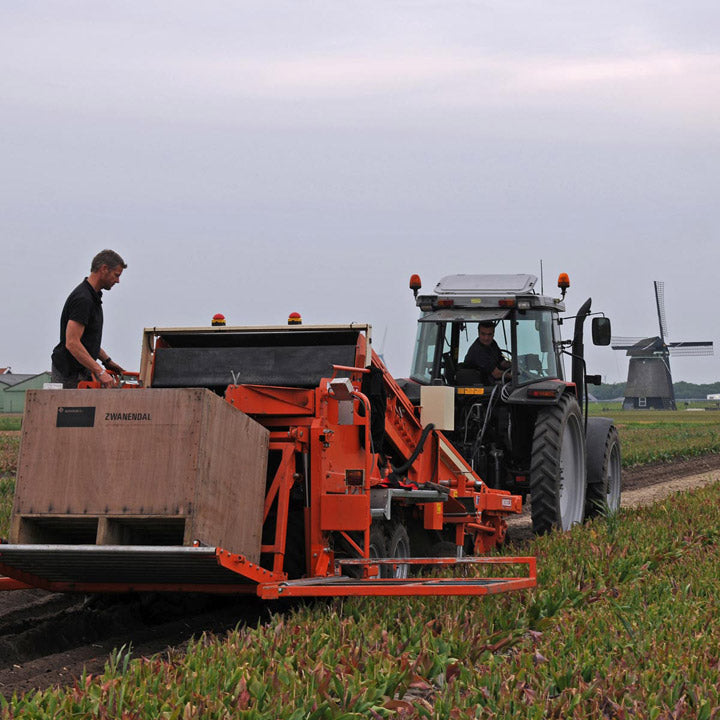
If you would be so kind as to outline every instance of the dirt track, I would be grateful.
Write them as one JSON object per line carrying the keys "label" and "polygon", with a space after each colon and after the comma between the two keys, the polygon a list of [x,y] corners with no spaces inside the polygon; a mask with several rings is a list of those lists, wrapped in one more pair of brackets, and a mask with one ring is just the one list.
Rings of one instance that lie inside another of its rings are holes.
{"label": "dirt track", "polygon": [[[236,600],[196,597],[189,602],[172,596],[160,598],[88,598],[53,594],[38,590],[0,593],[0,694],[10,697],[13,693],[44,688],[57,684],[72,684],[85,668],[90,673],[101,672],[110,652],[130,642],[136,656],[153,654],[184,643],[192,636],[207,631],[222,633],[244,622],[254,624],[272,608],[251,599]],[[623,472],[623,506],[637,506],[657,502],[671,493],[705,485],[720,480],[720,455],[711,455],[687,461],[657,464]],[[509,540],[522,541],[529,533],[529,517],[525,515],[511,522]]]}

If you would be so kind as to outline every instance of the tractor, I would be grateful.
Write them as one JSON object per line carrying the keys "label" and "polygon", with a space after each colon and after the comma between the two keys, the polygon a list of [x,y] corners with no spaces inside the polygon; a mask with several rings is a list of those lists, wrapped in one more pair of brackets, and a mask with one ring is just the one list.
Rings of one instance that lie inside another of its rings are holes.
{"label": "tractor", "polygon": [[[413,403],[420,406],[424,424],[430,422],[447,437],[488,486],[530,498],[533,532],[540,534],[555,528],[565,530],[595,515],[617,511],[621,499],[621,454],[617,428],[610,418],[587,417],[587,384],[600,384],[601,377],[586,373],[583,336],[585,320],[591,315],[591,298],[586,301],[575,316],[573,339],[563,341],[560,330],[566,320],[564,299],[570,283],[567,275],[563,273],[558,280],[561,297],[549,297],[536,290],[537,276],[527,274],[505,275],[452,275],[441,278],[433,293],[421,294],[420,277],[413,275],[410,282],[420,314],[410,377],[398,382]],[[484,327],[489,329],[503,360],[493,375],[469,363],[468,351]],[[591,323],[593,344],[602,346],[610,344],[610,319],[595,313]],[[571,379],[565,379],[563,357],[571,357]]]}

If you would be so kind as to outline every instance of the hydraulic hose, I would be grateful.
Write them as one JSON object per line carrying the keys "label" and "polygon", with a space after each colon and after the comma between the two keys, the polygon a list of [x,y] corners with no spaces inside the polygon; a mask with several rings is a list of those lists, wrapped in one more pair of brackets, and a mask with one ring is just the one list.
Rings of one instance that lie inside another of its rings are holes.
{"label": "hydraulic hose", "polygon": [[499,385],[494,385],[490,398],[488,402],[482,428],[475,440],[472,447],[470,455],[470,459],[474,464],[475,455],[482,444],[486,431],[489,419],[492,413],[495,396]]}
{"label": "hydraulic hose", "polygon": [[396,468],[393,468],[391,475],[396,475],[396,476],[405,474],[412,466],[414,462],[422,451],[426,440],[430,433],[435,427],[433,423],[429,423],[423,430],[417,445],[406,462],[402,465]]}

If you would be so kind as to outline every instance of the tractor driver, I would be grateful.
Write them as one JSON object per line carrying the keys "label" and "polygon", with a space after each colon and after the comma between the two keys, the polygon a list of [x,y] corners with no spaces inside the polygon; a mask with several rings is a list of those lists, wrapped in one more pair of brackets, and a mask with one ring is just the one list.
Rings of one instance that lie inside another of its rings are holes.
{"label": "tractor driver", "polygon": [[467,366],[479,369],[483,376],[484,381],[490,383],[500,380],[503,376],[505,371],[510,367],[510,362],[504,358],[500,349],[494,339],[495,323],[490,321],[481,321],[478,325],[478,338],[472,343],[465,357],[464,362]]}

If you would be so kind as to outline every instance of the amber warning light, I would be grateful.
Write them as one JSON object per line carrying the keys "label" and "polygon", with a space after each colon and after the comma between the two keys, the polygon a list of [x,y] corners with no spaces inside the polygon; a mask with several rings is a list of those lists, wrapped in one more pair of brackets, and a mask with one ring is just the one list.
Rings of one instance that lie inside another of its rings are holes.
{"label": "amber warning light", "polygon": [[415,297],[417,297],[418,292],[421,288],[421,280],[419,274],[412,274],[410,278],[409,285],[410,288],[413,292]]}
{"label": "amber warning light", "polygon": [[562,297],[564,298],[566,294],[567,290],[570,286],[569,274],[565,273],[560,273],[558,280],[558,288],[560,288],[562,293]]}

